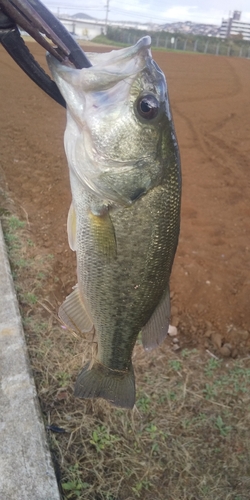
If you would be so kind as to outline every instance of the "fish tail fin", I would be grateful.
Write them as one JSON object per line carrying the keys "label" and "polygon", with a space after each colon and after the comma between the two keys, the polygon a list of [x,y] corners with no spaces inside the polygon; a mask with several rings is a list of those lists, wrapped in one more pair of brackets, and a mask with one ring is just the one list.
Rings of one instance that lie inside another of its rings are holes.
{"label": "fish tail fin", "polygon": [[75,396],[81,398],[103,398],[110,402],[112,405],[120,407],[132,409],[135,403],[135,381],[132,363],[131,363],[130,368],[126,371],[113,370],[100,363],[95,361],[91,367],[89,362],[82,370],[77,379],[75,387]]}

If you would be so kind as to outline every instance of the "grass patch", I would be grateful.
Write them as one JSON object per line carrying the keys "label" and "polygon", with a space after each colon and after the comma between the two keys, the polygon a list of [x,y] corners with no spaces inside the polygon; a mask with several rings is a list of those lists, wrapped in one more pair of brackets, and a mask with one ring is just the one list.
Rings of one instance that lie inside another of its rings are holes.
{"label": "grass patch", "polygon": [[40,254],[25,224],[12,215],[2,212],[3,227],[18,296],[33,371],[45,424],[49,428],[62,429],[66,432],[48,432],[49,443],[58,468],[63,500],[116,500],[151,499],[168,500],[249,500],[250,482],[250,358],[219,360],[197,350],[185,349],[178,354],[173,352],[166,341],[162,347],[150,354],[145,353],[139,342],[136,346],[133,359],[137,385],[136,407],[132,411],[113,408],[105,401],[76,400],[73,395],[74,381],[84,362],[91,357],[92,338],[75,336],[63,329],[57,319],[57,302],[50,299],[54,257]]}

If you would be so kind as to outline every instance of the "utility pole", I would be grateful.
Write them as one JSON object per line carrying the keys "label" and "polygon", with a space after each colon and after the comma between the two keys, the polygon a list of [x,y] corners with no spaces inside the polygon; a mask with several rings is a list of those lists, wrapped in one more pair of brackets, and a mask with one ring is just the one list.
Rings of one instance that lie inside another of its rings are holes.
{"label": "utility pole", "polygon": [[105,32],[106,32],[105,34],[107,35],[107,29],[108,21],[109,5],[110,0],[107,0],[106,8],[106,12],[105,27]]}

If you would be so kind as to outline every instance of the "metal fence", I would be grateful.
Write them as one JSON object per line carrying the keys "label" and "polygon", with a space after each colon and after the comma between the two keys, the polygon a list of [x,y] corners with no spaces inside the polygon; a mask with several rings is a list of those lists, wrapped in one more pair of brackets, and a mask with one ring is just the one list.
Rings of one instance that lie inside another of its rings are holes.
{"label": "metal fence", "polygon": [[[152,47],[156,47],[164,49],[168,49],[208,54],[230,56],[237,57],[250,58],[250,42],[242,42],[225,39],[211,38],[199,36],[196,39],[194,35],[192,37],[178,36],[177,34],[155,33],[150,33],[152,41]],[[122,29],[117,30],[111,29],[113,30],[108,30],[107,37],[114,41],[127,44],[135,44],[139,37],[143,36],[147,33],[139,33],[141,32],[134,33],[128,30]]]}

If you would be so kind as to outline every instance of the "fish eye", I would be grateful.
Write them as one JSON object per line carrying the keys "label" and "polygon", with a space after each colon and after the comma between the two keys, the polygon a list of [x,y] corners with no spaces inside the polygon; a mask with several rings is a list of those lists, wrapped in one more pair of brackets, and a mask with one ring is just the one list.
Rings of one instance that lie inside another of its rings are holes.
{"label": "fish eye", "polygon": [[144,95],[140,97],[137,101],[136,105],[137,111],[141,117],[142,117],[147,120],[151,120],[155,118],[158,114],[160,107],[159,103],[155,96],[151,94],[147,95]]}

